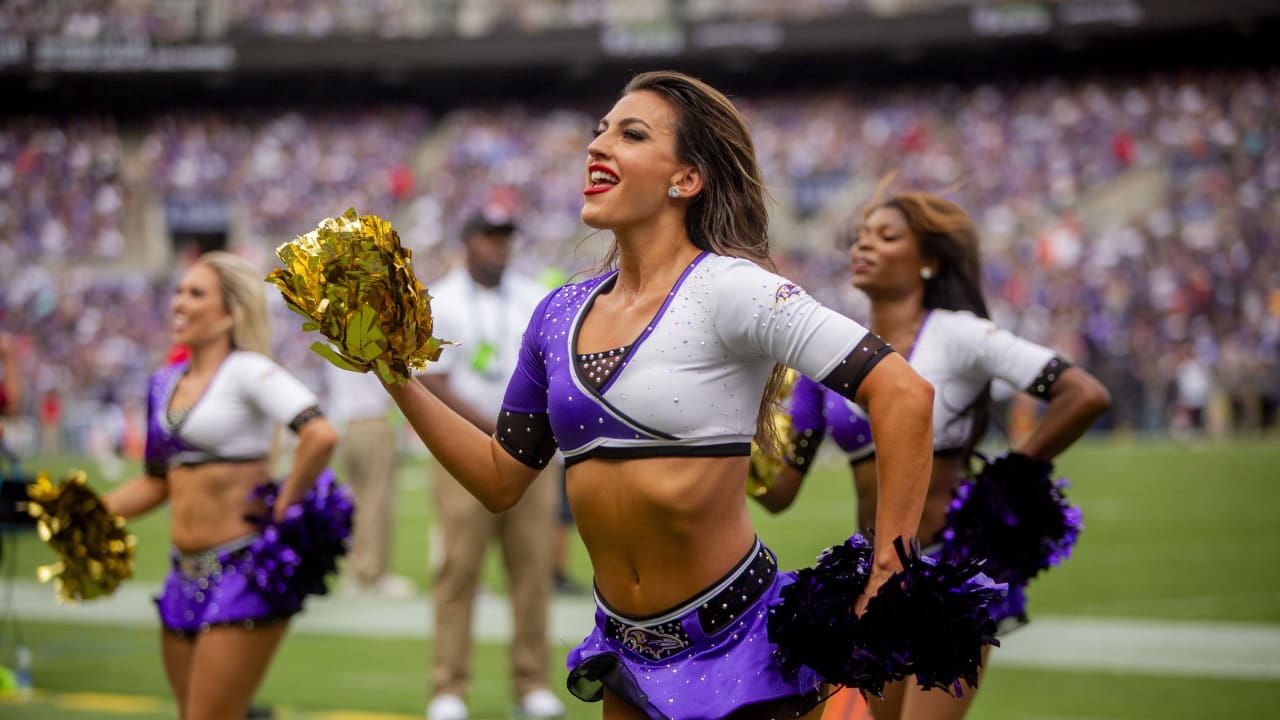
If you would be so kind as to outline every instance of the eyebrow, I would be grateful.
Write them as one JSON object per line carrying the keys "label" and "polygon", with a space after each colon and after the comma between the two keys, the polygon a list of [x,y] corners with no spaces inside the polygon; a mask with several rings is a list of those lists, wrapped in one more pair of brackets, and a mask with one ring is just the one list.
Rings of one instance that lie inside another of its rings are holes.
{"label": "eyebrow", "polygon": [[[636,117],[630,117],[618,121],[618,125],[622,126],[634,124],[640,124],[651,130],[653,129],[647,122],[640,118]],[[599,122],[600,125],[607,128],[610,124],[606,118],[601,118]]]}

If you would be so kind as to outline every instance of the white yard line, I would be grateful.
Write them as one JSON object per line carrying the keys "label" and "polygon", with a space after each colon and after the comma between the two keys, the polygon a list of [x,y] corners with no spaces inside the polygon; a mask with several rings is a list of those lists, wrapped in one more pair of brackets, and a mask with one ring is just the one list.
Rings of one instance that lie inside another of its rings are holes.
{"label": "white yard line", "polygon": [[[1030,625],[1007,636],[993,655],[993,665],[1081,671],[1202,677],[1212,676],[1272,680],[1280,679],[1280,625],[1206,622],[1183,622],[1099,617],[1037,616]],[[57,605],[50,587],[31,581],[0,582],[0,615],[13,617],[19,622],[53,622],[65,624],[153,627],[158,623],[150,596],[155,589],[141,583],[125,587],[111,597],[75,606]],[[422,597],[405,600],[333,595],[312,599],[294,627],[297,633],[375,637],[425,638],[429,633],[429,599]],[[550,630],[553,642],[575,644],[590,631],[594,608],[589,598],[557,598],[553,603]],[[482,593],[475,616],[476,639],[500,642],[511,634],[510,608],[505,598]]]}

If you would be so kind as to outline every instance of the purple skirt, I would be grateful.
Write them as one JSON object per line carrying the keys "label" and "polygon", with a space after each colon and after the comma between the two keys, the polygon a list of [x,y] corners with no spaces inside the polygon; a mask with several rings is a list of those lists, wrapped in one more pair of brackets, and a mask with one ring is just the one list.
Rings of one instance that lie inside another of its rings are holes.
{"label": "purple skirt", "polygon": [[162,624],[167,631],[185,637],[193,637],[214,627],[233,626],[252,628],[284,621],[301,609],[300,605],[296,608],[281,608],[279,601],[269,602],[253,583],[253,561],[250,548],[257,536],[251,535],[202,552],[185,553],[175,550],[171,552],[172,568],[166,579],[160,595],[155,598]]}
{"label": "purple skirt", "polygon": [[799,716],[812,709],[821,699],[821,678],[807,666],[785,673],[774,654],[774,646],[768,639],[769,606],[777,602],[780,590],[794,581],[794,573],[779,572],[772,552],[758,541],[735,569],[698,596],[666,612],[642,618],[626,616],[608,607],[597,592],[596,624],[592,633],[567,656],[568,690],[588,703],[601,700],[606,687],[655,720],[718,720],[752,705],[767,703],[776,717]]}

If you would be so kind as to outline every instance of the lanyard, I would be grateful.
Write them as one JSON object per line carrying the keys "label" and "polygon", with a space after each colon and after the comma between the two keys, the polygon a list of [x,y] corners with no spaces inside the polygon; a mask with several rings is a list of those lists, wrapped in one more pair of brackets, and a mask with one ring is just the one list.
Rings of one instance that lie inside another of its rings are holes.
{"label": "lanyard", "polygon": [[501,363],[497,360],[502,344],[509,340],[509,316],[505,283],[501,283],[491,291],[496,300],[495,311],[497,317],[493,325],[498,335],[490,337],[485,332],[486,323],[482,322],[484,313],[481,308],[480,298],[482,294],[480,287],[468,273],[467,277],[471,326],[477,339],[470,357],[471,368],[478,374],[489,377],[499,374]]}

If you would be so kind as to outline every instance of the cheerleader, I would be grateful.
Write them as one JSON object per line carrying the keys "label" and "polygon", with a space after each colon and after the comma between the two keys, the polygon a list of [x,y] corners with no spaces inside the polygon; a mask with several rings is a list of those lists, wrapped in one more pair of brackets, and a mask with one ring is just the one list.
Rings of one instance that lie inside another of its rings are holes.
{"label": "cheerleader", "polygon": [[[969,474],[975,448],[988,428],[991,382],[1000,379],[1046,402],[1042,420],[1004,463],[1046,471],[1050,462],[1084,434],[1110,404],[1109,392],[1091,375],[1051,350],[998,328],[990,321],[981,288],[977,229],[961,207],[933,194],[910,192],[871,204],[850,251],[853,284],[871,299],[871,330],[898,351],[934,387],[932,473],[919,531],[927,552],[939,553],[953,495]],[[859,528],[877,529],[881,502],[879,456],[898,443],[896,437],[871,426],[862,408],[808,378],[797,379],[790,404],[791,428],[785,468],[778,477],[766,480],[757,498],[769,511],[780,512],[791,504],[824,436],[829,434],[847,455],[855,481]],[[927,691],[909,682],[897,682],[872,704],[876,720],[962,718],[974,698],[974,688],[966,688],[959,697],[935,690]],[[992,611],[1005,628],[1025,620],[1024,578],[996,578],[1011,581],[1008,595]]]}

